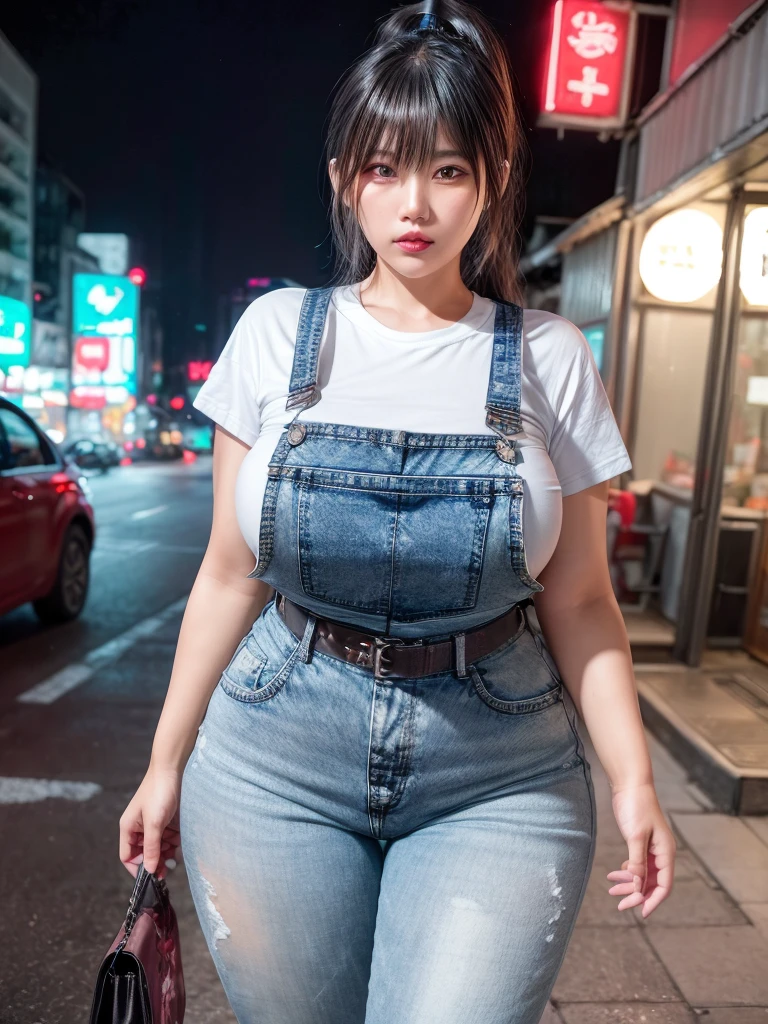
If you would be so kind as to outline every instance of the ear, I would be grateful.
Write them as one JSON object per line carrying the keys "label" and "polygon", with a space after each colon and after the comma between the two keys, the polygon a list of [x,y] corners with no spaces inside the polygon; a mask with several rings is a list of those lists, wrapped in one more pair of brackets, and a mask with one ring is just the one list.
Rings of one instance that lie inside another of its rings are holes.
{"label": "ear", "polygon": [[338,192],[338,171],[336,165],[336,158],[334,157],[329,162],[328,171],[334,192]]}
{"label": "ear", "polygon": [[[329,176],[335,193],[338,193],[339,181],[339,173],[335,156],[329,161],[328,170]],[[349,202],[347,197],[343,195],[342,200],[343,204],[349,207]]]}

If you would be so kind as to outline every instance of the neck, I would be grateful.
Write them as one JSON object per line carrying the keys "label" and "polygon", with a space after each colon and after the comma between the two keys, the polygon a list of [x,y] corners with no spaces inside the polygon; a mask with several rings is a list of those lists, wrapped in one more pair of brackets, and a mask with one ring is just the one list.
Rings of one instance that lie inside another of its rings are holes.
{"label": "neck", "polygon": [[432,274],[417,278],[403,276],[379,259],[372,273],[360,285],[360,299],[367,310],[397,318],[405,322],[431,324],[437,321],[455,322],[465,316],[473,306],[474,294],[462,281],[459,270],[459,257],[453,263]]}

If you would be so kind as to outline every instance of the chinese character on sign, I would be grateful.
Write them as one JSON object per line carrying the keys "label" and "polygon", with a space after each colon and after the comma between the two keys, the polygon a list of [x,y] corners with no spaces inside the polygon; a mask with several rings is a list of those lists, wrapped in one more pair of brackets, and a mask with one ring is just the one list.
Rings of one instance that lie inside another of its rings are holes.
{"label": "chinese character on sign", "polygon": [[599,21],[596,12],[581,10],[571,17],[571,23],[578,31],[578,35],[568,35],[567,40],[579,56],[586,59],[595,59],[615,52],[618,46],[617,29],[616,25],[609,21]]}
{"label": "chinese character on sign", "polygon": [[595,129],[622,127],[626,116],[626,91],[629,85],[631,57],[634,46],[636,12],[632,6],[610,6],[594,0],[555,0],[542,114],[539,123]]}
{"label": "chinese character on sign", "polygon": [[581,106],[588,108],[592,106],[594,96],[609,96],[610,89],[608,85],[597,81],[598,71],[597,67],[585,66],[582,70],[582,78],[578,80],[567,80],[566,87],[569,91],[581,94]]}

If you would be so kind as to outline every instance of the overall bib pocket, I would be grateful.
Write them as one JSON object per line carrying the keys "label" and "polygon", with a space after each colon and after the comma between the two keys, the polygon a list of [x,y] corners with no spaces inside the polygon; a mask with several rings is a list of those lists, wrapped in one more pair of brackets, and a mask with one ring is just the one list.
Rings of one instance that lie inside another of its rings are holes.
{"label": "overall bib pocket", "polygon": [[493,479],[406,477],[311,469],[298,481],[298,548],[301,585],[307,596],[356,611],[392,616],[401,621],[425,620],[473,609],[477,602],[490,516],[495,496]]}

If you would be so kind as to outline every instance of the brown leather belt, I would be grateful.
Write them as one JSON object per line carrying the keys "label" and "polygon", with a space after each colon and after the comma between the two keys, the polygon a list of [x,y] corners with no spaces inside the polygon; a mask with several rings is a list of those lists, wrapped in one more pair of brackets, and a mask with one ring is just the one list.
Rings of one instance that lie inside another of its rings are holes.
{"label": "brown leather belt", "polygon": [[[426,643],[422,640],[386,637],[356,630],[350,626],[333,620],[316,617],[312,647],[330,656],[372,671],[376,678],[415,678],[452,670],[462,677],[468,676],[467,666],[496,649],[508,640],[520,636],[528,621],[523,607],[534,602],[527,597],[501,616],[483,625],[432,643]],[[276,608],[292,633],[300,638],[304,635],[310,612],[277,592],[275,600]]]}

